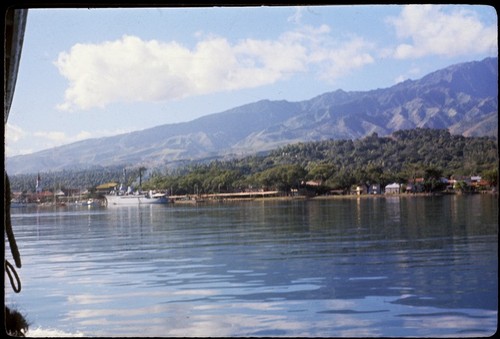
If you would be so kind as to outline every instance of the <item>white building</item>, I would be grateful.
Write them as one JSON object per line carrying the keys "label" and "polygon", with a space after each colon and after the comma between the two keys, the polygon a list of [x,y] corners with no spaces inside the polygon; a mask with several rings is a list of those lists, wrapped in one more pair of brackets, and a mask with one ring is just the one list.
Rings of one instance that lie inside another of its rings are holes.
{"label": "white building", "polygon": [[400,185],[396,183],[391,183],[393,184],[386,185],[385,188],[385,194],[399,194],[401,190],[401,189]]}

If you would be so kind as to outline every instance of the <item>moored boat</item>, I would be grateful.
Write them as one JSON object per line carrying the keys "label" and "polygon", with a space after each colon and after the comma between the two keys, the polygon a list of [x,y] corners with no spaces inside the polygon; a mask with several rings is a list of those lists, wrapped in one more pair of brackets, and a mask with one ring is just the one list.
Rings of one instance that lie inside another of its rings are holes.
{"label": "moored boat", "polygon": [[117,205],[136,205],[159,204],[164,204],[168,203],[168,198],[166,194],[160,193],[154,193],[156,194],[151,193],[140,193],[117,195],[105,195],[106,201],[108,206]]}

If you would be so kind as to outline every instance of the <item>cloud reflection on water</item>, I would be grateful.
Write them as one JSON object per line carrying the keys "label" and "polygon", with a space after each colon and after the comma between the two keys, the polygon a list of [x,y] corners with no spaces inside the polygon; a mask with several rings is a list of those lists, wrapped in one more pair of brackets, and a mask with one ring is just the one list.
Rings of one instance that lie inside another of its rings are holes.
{"label": "cloud reflection on water", "polygon": [[[88,215],[73,219],[69,226],[54,225],[52,216],[43,227],[42,237],[36,233],[38,226],[20,224],[19,242],[28,244],[25,252],[28,264],[23,269],[26,288],[19,301],[32,311],[36,322],[72,333],[81,332],[94,336],[290,336],[361,336],[437,336],[484,335],[496,329],[498,248],[497,227],[485,230],[473,219],[466,219],[477,224],[464,226],[461,218],[443,218],[440,213],[452,202],[449,197],[427,199],[402,199],[399,203],[401,224],[388,213],[383,199],[359,200],[360,228],[356,223],[357,201],[252,203],[178,209],[174,207],[154,210],[153,217],[143,212],[140,225],[132,222],[142,210],[115,210],[94,216],[92,227],[87,227]],[[482,197],[464,197],[456,211],[477,210],[478,206],[470,203]]]}

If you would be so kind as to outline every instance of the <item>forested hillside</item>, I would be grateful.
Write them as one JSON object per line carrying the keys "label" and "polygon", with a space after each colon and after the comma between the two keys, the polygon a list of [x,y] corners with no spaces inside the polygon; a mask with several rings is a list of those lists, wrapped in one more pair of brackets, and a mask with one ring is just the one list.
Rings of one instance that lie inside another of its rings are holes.
{"label": "forested hillside", "polygon": [[387,137],[380,137],[375,133],[368,137],[356,140],[322,141],[289,145],[271,153],[270,158],[283,161],[290,161],[306,167],[316,163],[328,164],[332,166],[338,171],[343,170],[358,173],[377,170],[389,174],[405,173],[410,168],[421,170],[431,167],[442,170],[444,176],[448,177],[454,175],[473,175],[489,169],[498,161],[496,140],[486,137],[469,138],[451,134],[446,130],[420,129],[398,131]]}
{"label": "forested hillside", "polygon": [[161,187],[179,193],[192,193],[196,190],[203,192],[233,191],[251,187],[264,187],[286,190],[308,180],[320,181],[325,186],[335,189],[348,189],[352,184],[367,183],[378,183],[383,185],[393,182],[407,182],[412,178],[424,177],[428,175],[459,178],[465,176],[482,175],[495,183],[498,170],[498,157],[497,140],[486,137],[468,137],[452,135],[446,130],[415,129],[398,131],[387,137],[380,137],[375,133],[368,137],[356,140],[332,140],[294,144],[279,148],[263,156],[253,156],[231,161],[215,161],[208,164],[194,164],[174,173],[156,174],[149,182],[149,187]]}
{"label": "forested hillside", "polygon": [[[362,183],[377,183],[384,185],[393,182],[406,182],[412,178],[424,177],[429,175],[458,178],[479,175],[496,184],[498,172],[498,155],[497,140],[489,137],[467,137],[450,134],[447,130],[419,129],[398,131],[387,137],[380,137],[375,133],[366,138],[354,140],[330,140],[292,144],[277,149],[265,155],[247,157],[223,161],[195,162],[173,169],[167,166],[149,170],[149,175],[142,180],[144,189],[164,189],[176,194],[231,192],[250,188],[257,189],[263,187],[284,190],[301,185],[308,180],[321,181],[322,185],[334,189],[347,189],[352,185]],[[121,167],[80,171],[66,171],[41,174],[47,188],[91,188],[108,181],[123,182],[127,184],[138,183],[139,168],[127,169],[126,175]],[[34,191],[36,174],[32,175],[18,175],[11,178],[12,190]]]}

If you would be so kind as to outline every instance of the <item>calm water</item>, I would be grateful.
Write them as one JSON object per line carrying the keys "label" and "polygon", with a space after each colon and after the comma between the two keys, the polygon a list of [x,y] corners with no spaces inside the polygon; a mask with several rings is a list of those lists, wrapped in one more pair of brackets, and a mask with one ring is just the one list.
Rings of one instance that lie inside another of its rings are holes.
{"label": "calm water", "polygon": [[32,323],[30,335],[53,333],[92,336],[279,336],[491,336],[497,329],[498,299],[498,197],[487,195],[466,196],[362,198],[315,201],[264,201],[186,206],[121,207],[96,209],[12,209],[13,224],[23,261],[23,268],[19,270],[23,285],[22,293],[15,295],[9,285],[6,289],[6,301],[24,312]]}

